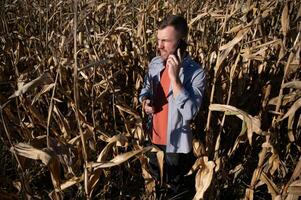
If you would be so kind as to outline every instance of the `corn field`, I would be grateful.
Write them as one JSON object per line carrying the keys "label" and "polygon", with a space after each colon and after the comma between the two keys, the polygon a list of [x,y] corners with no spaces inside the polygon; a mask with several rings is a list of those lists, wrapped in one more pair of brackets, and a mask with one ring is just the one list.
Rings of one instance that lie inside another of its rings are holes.
{"label": "corn field", "polygon": [[297,200],[301,194],[301,68],[300,60],[301,38],[301,2],[297,0],[247,0],[237,1],[214,0],[210,1],[182,0],[147,0],[143,1],[133,0],[81,0],[46,0],[42,1],[32,0],[1,0],[0,5],[0,139],[0,199],[145,199],[156,199],[155,182],[149,174],[146,152],[153,151],[161,158],[163,153],[148,144],[148,136],[144,130],[147,116],[142,112],[138,97],[150,59],[156,55],[156,30],[159,21],[168,14],[182,14],[189,24],[188,50],[192,57],[201,64],[207,74],[207,85],[201,109],[191,126],[194,132],[193,150],[196,160],[189,173],[194,176],[195,184],[194,199],[252,199]]}

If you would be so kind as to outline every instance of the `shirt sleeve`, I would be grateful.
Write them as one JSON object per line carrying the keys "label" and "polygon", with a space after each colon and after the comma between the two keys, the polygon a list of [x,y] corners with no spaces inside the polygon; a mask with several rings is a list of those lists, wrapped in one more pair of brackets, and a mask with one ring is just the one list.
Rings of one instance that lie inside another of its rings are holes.
{"label": "shirt sleeve", "polygon": [[139,100],[141,103],[143,99],[147,98],[151,99],[152,95],[152,80],[151,76],[149,72],[147,72],[144,78],[143,86],[142,87],[141,91],[139,95]]}
{"label": "shirt sleeve", "polygon": [[184,85],[182,90],[180,92],[175,98],[175,104],[178,110],[181,114],[183,118],[183,120],[192,120],[195,116],[199,110],[201,105],[204,94],[206,79],[205,72],[200,69],[195,71],[191,78],[191,81],[189,81]]}

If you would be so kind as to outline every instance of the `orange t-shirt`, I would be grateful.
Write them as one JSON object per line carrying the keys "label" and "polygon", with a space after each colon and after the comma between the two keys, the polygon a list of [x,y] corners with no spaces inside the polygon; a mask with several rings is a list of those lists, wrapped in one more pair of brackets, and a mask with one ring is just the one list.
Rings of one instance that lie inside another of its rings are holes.
{"label": "orange t-shirt", "polygon": [[157,88],[154,88],[154,93],[155,98],[154,105],[155,111],[153,117],[153,125],[152,140],[153,144],[166,145],[167,136],[168,116],[168,105],[167,96],[169,91],[170,81],[168,74],[168,69],[166,66],[161,75],[160,84],[158,84]]}

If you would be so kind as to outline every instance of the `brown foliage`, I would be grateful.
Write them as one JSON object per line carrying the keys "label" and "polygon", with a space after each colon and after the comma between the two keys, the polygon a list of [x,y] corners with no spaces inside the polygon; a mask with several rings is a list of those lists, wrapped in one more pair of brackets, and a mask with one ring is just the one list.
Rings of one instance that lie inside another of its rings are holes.
{"label": "brown foliage", "polygon": [[[301,2],[296,0],[280,1],[137,1],[123,0],[115,1],[60,1],[56,0],[34,1],[13,1],[3,0],[0,4],[0,106],[1,156],[0,197],[5,199],[28,198],[44,198],[46,193],[51,199],[74,198],[113,198],[130,196],[134,199],[155,198],[154,183],[148,172],[146,151],[158,151],[146,145],[148,137],[144,130],[144,117],[138,100],[138,96],[149,59],[155,55],[155,32],[158,20],[170,13],[180,13],[186,17],[190,26],[189,51],[208,73],[207,87],[201,111],[193,123],[195,128],[194,153],[197,159],[191,171],[195,176],[196,190],[195,199],[244,198],[298,199],[300,195],[300,166],[301,94],[300,90]],[[47,173],[51,174],[51,179],[47,178]]]}

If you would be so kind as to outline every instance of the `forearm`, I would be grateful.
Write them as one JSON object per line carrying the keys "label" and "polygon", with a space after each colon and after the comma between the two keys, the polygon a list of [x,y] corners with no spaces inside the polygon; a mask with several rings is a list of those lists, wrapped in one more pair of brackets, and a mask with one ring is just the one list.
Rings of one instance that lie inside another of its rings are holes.
{"label": "forearm", "polygon": [[191,83],[192,85],[187,84],[184,88],[183,84],[181,90],[177,90],[177,89],[179,85],[175,83],[175,91],[173,91],[177,94],[174,94],[175,104],[178,110],[182,115],[184,120],[189,120],[193,118],[198,111],[201,105],[203,96],[204,96],[205,82],[205,74],[200,72],[200,73],[196,74],[196,75]]}
{"label": "forearm", "polygon": [[172,88],[173,92],[173,96],[175,99],[182,90],[183,90],[183,86],[179,78],[174,79],[176,80],[171,80]]}

